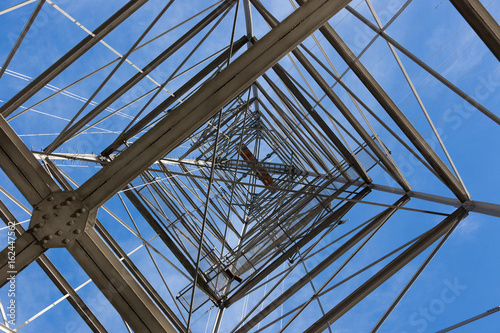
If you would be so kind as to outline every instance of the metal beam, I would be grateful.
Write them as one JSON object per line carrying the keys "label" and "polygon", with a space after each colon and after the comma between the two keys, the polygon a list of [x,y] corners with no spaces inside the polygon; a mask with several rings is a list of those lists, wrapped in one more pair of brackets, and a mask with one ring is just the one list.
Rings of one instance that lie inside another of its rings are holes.
{"label": "metal beam", "polygon": [[[47,249],[40,244],[31,232],[25,232],[17,238],[11,247],[7,246],[0,254],[0,287],[4,286],[7,283],[30,264],[39,258]],[[15,258],[13,257],[13,253],[15,254]]]}
{"label": "metal beam", "polygon": [[175,109],[171,111],[168,115],[121,154],[80,187],[77,191],[88,207],[97,207],[101,205],[149,166],[174,148],[247,87],[286,54],[325,22],[348,4],[349,0],[336,1],[320,0],[312,0],[294,12],[279,25],[212,79],[205,84],[194,94]]}
{"label": "metal beam", "polygon": [[2,10],[0,10],[0,15],[2,15],[14,10],[15,10],[29,4],[34,2],[38,0],[27,0],[20,3],[7,8]]}
{"label": "metal beam", "polygon": [[500,62],[500,27],[495,19],[481,3],[479,0],[449,0],[453,5],[482,40]]}
{"label": "metal beam", "polygon": [[[411,190],[411,187],[395,164],[391,161],[388,158],[376,143],[375,143],[370,136],[342,101],[330,87],[323,77],[319,73],[300,50],[296,47],[292,52],[313,79],[353,127],[389,171],[391,176],[396,180],[401,187],[407,191]],[[279,22],[262,4],[259,0],[251,0],[252,3],[269,25],[272,27],[276,26]]]}
{"label": "metal beam", "polygon": [[160,114],[176,101],[200,82],[204,78],[227,60],[231,53],[233,54],[239,51],[240,49],[247,41],[247,37],[242,37],[233,44],[232,52],[230,47],[216,58],[184,84],[169,97],[152,110],[145,116],[127,130],[119,135],[112,144],[111,144],[100,154],[107,157],[117,149],[125,142],[137,134]]}
{"label": "metal beam", "polygon": [[85,271],[122,317],[132,328],[136,332],[177,332],[177,331],[153,302],[115,255],[99,236],[93,228],[88,230],[66,248],[79,264]]}
{"label": "metal beam", "polygon": [[500,311],[500,305],[496,307],[491,309],[481,314],[468,319],[442,330],[435,332],[438,333],[443,333],[448,332],[465,325],[495,313]]}
{"label": "metal beam", "polygon": [[164,62],[183,46],[187,43],[212,22],[234,5],[235,0],[226,0],[172,44],[164,51],[154,59],[139,72],[127,81],[89,112],[85,115],[72,126],[65,131],[60,133],[56,139],[44,150],[48,152],[52,152],[62,144],[69,139],[114,102],[138,83],[156,68]]}
{"label": "metal beam", "polygon": [[278,64],[272,67],[275,72],[285,85],[309,114],[316,122],[338,149],[346,161],[366,183],[372,183],[371,179],[355,155],[351,153],[318,113],[294,84],[287,75],[285,70]]}
{"label": "metal beam", "polygon": [[[95,229],[112,250],[123,263],[134,277],[139,283],[168,318],[179,332],[183,332],[186,330],[183,324],[140,271],[126,253],[113,238],[103,225],[96,218]],[[51,175],[57,180],[66,191],[74,190],[69,182],[66,178],[65,178],[60,170],[53,162],[46,158],[44,162]],[[73,179],[68,179],[74,183]]]}
{"label": "metal beam", "polygon": [[[374,190],[401,195],[408,194],[413,198],[446,205],[457,208],[463,205],[458,199],[452,198],[416,191],[407,192],[400,188],[373,183],[368,185],[361,181],[354,181],[351,185],[358,186],[368,187]],[[37,159],[41,159],[47,156],[54,160],[83,161],[101,163],[98,155],[86,154],[48,154],[37,152],[34,154]],[[500,217],[500,205],[498,204],[479,201],[471,199],[470,212],[482,214],[496,217]],[[192,164],[192,165],[209,167],[212,163],[201,160],[177,159],[167,159],[160,160],[166,164]],[[262,164],[274,173],[283,174],[289,174],[291,171],[286,171],[289,166],[282,164],[263,162]],[[305,176],[328,178],[332,175],[324,174],[319,174],[311,171],[307,171],[300,169],[293,169],[290,173]],[[233,168],[232,160],[229,160],[220,165],[224,168]],[[225,182],[235,184],[247,184],[236,181],[232,181],[221,179],[213,179],[219,182]],[[345,178],[339,177],[335,181],[345,183],[349,182]],[[202,176],[189,175],[190,177],[201,178],[205,178]],[[324,196],[317,193],[318,197]]]}
{"label": "metal beam", "polygon": [[352,293],[324,315],[306,330],[305,333],[321,332],[326,328],[328,323],[332,324],[361,301],[378,287],[399,271],[403,267],[416,257],[467,216],[469,214],[462,206],[454,212],[435,227],[430,230],[423,235],[411,246],[378,272]]}
{"label": "metal beam", "polygon": [[40,90],[90,49],[147,2],[149,0],[131,0],[95,30],[92,34],[86,37],[51,66],[31,82],[17,94],[4,104],[0,109],[0,114],[6,117],[11,114]]}
{"label": "metal beam", "polygon": [[[237,330],[236,333],[248,332],[251,328],[261,321],[287,300],[291,297],[303,287],[309,283],[312,279],[323,271],[344,254],[348,251],[377,227],[385,223],[397,210],[397,208],[389,208],[384,211],[376,218],[357,233],[321,262],[314,267],[311,271],[296,282],[267,306],[251,319]],[[405,195],[394,204],[394,205],[399,207],[404,205],[410,200],[408,196]]]}
{"label": "metal beam", "polygon": [[[98,287],[114,306],[123,318],[127,318],[129,324],[134,330],[156,332],[161,328],[160,332],[167,331],[172,332],[176,331],[134,278],[89,225],[77,240],[68,245],[69,251]],[[36,205],[42,200],[48,197],[49,202],[52,194],[59,193],[61,189],[43,168],[5,120],[0,115],[0,153],[1,161],[0,166],[32,205]],[[9,247],[5,248],[0,254],[0,273],[1,283],[5,284],[10,275],[20,272],[47,250],[46,246],[35,237],[36,229],[43,228],[35,216],[30,223],[30,229],[17,238],[14,245],[16,250],[15,265],[15,273],[11,273],[9,266]],[[48,224],[61,227],[67,223],[63,216],[59,219],[53,216],[53,221]],[[143,316],[144,320],[138,317]]]}
{"label": "metal beam", "polygon": [[[87,324],[92,331],[96,333],[106,333],[107,331],[94,314],[88,307],[73,288],[55,266],[48,258],[45,254],[41,254],[37,261],[37,263],[63,295],[69,295],[68,301]],[[7,226],[14,224],[16,236],[18,237],[25,232],[24,228],[20,225],[12,213],[8,209],[2,201],[0,201],[0,219],[2,219]]]}
{"label": "metal beam", "polygon": [[53,192],[59,190],[58,186],[48,174],[26,146],[10,126],[4,118],[0,114],[0,166],[21,193],[28,201],[33,206],[37,204],[42,200]]}
{"label": "metal beam", "polygon": [[[139,198],[134,192],[128,190],[124,192],[128,198],[143,217],[150,225],[159,236],[172,253],[186,270],[194,279],[197,273],[194,266],[192,264],[178,247],[157,221],[154,216],[150,213],[142,203]],[[203,277],[199,276],[197,280],[198,287],[214,302],[218,301],[212,290],[210,288]],[[127,189],[131,189],[128,186]]]}
{"label": "metal beam", "polygon": [[[325,38],[343,59],[373,96],[405,134],[428,162],[436,171],[439,175],[441,180],[457,197],[460,201],[464,202],[469,200],[469,194],[465,191],[456,178],[436,153],[425,140],[395,103],[350,49],[347,45],[328,23],[319,29]],[[299,5],[303,6],[308,3],[303,0],[295,0]]]}
{"label": "metal beam", "polygon": [[[224,302],[224,306],[228,307],[243,297],[248,291],[265,278],[284,262],[315,237],[322,231],[333,223],[343,218],[354,206],[356,202],[348,202],[327,217],[317,226],[300,239],[296,241],[294,245],[277,258],[273,260],[271,264],[259,271],[257,275],[243,285],[230,297]],[[357,200],[360,200],[366,196],[370,191],[369,189],[365,189],[353,197]]]}
{"label": "metal beam", "polygon": [[410,59],[451,90],[459,96],[495,122],[500,125],[500,118],[494,114],[481,104],[460,89],[432,68],[409,51],[379,28],[359,13],[347,5],[346,9],[367,26],[383,38]]}
{"label": "metal beam", "polygon": [[0,78],[2,77],[11,61],[16,53],[22,42],[24,38],[28,32],[40,11],[45,3],[45,0],[40,0],[24,27],[14,45],[11,49],[0,70]]}

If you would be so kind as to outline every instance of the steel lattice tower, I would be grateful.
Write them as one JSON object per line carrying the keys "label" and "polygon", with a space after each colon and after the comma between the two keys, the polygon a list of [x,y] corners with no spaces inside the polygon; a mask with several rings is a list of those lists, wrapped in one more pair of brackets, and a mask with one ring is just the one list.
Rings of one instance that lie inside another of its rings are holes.
{"label": "steel lattice tower", "polygon": [[[0,25],[3,29],[0,109],[0,217],[4,223],[0,268],[2,331],[185,332],[242,332],[402,331],[410,328],[421,331],[436,322],[441,329],[480,313],[472,304],[455,320],[435,320],[451,302],[468,302],[459,298],[460,282],[446,280],[440,297],[428,303],[433,319],[409,310],[397,313],[411,293],[432,294],[420,281],[434,264],[464,261],[459,243],[453,238],[470,217],[500,218],[498,194],[485,188],[495,188],[498,150],[497,81],[500,39],[496,2],[473,0],[428,1],[264,0],[179,1],[141,0],[74,3],[62,0],[9,1],[0,7]],[[473,258],[489,267],[498,251],[489,258],[483,253]],[[462,137],[477,136],[476,143]],[[452,27],[440,20],[457,22]]]}

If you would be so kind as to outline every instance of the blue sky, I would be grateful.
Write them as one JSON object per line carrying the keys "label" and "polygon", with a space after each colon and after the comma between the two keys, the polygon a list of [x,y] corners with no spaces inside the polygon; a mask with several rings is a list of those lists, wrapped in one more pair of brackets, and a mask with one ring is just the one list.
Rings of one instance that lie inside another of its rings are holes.
{"label": "blue sky", "polygon": [[[497,239],[500,227],[498,218],[472,213],[460,225],[382,327],[381,332],[429,332],[438,330],[497,306],[500,293],[498,285],[500,250]],[[494,113],[498,115],[500,77],[498,61],[448,2],[439,0],[414,0],[403,13],[387,30],[388,34]],[[399,53],[401,59],[423,100],[473,200],[500,203],[496,188],[500,181],[498,170],[500,136],[495,124]],[[0,83],[0,100],[4,103],[28,83],[22,76],[35,77],[86,36],[85,32],[46,3]],[[90,79],[69,89],[73,95],[58,96],[10,122],[26,144],[36,150],[46,147],[72,116],[83,104],[80,97],[88,98],[109,72],[109,68]],[[446,159],[385,42],[380,37],[360,59],[441,157]],[[370,243],[334,281],[338,281],[439,222],[442,217],[400,210]],[[429,249],[332,326],[337,332],[364,332],[369,330],[428,254]],[[19,324],[60,298],[60,293],[38,267],[31,265],[18,278]],[[374,120],[373,125],[414,190],[452,197],[452,193],[421,165]],[[65,144],[62,149],[72,152],[99,152],[110,143],[144,103],[140,102],[100,124],[98,128]],[[63,301],[19,331],[38,332],[42,326],[46,332],[88,332],[83,322],[67,301]],[[104,40],[123,55],[164,4],[160,1],[151,1]],[[53,1],[87,28],[93,30],[123,5],[125,1]],[[50,84],[59,88],[115,59],[116,55],[100,43]],[[359,53],[374,34],[344,10],[330,21],[354,52]],[[35,5],[31,4],[0,16],[0,62],[4,59]],[[116,312],[92,283],[78,292],[111,332],[124,332],[123,324]],[[188,6],[178,0],[145,40],[171,27],[215,2],[190,1]],[[183,68],[187,68],[228,44],[234,9]],[[129,59],[141,69],[195,23],[190,22],[132,55]],[[64,250],[57,249],[46,252],[75,288],[87,280],[86,274]],[[99,218],[127,252],[142,244],[104,211],[99,211]],[[380,265],[320,298],[327,311],[378,269]],[[391,125],[390,119],[351,72],[344,77],[346,83],[370,108]],[[188,44],[151,75],[156,81],[163,82],[198,42],[199,37]],[[151,262],[140,260],[149,254],[142,248],[131,256],[166,299],[167,293]],[[137,71],[125,63],[116,75],[94,100],[101,101]],[[73,164],[61,167],[80,184],[99,170],[97,166]],[[319,308],[314,301],[290,328],[290,332],[300,332],[318,318]],[[399,8],[404,0],[374,1],[373,6],[384,24]],[[117,109],[155,86],[150,80],[144,80],[110,107]],[[493,332],[499,319],[497,313],[456,332]],[[175,294],[187,285],[177,272],[156,256]],[[207,321],[210,331],[216,312],[206,306],[195,314],[195,331],[204,332]],[[245,304],[243,300],[227,310],[221,331],[225,332],[243,315]],[[346,216],[351,224],[347,228],[358,225],[382,210],[370,206],[366,211],[358,209]],[[284,19],[293,9],[287,1],[262,1],[279,20]],[[452,207],[412,200],[407,207],[452,213]],[[347,67],[317,32],[318,38],[340,73]],[[254,9],[254,34],[261,38],[268,30],[267,25]],[[366,198],[370,201],[393,203],[399,196],[375,192]],[[118,199],[114,198],[107,203],[127,224],[132,225]],[[9,206],[21,222],[30,217],[0,193],[0,198]],[[397,186],[376,167],[371,174],[376,183]],[[1,172],[0,185],[17,198],[22,196]],[[322,104],[346,127],[351,128],[331,103],[325,99]],[[309,296],[309,288],[284,304],[283,311]],[[305,272],[300,266],[284,281],[284,290]],[[353,7],[374,22],[364,1],[351,2]],[[355,109],[345,90],[338,86],[333,89],[348,107]],[[495,18],[500,18],[500,3],[483,1]],[[280,62],[294,77],[300,77],[289,58],[285,58]],[[29,106],[53,93],[48,89],[44,89],[24,106]],[[188,79],[184,76],[166,85],[172,92]],[[329,270],[313,280],[316,287],[320,286],[333,271]],[[240,12],[236,37],[245,34],[243,16]],[[309,270],[330,252],[320,254],[307,262]],[[264,292],[258,291],[248,299],[248,310]],[[322,57],[311,37],[304,43]],[[0,10],[16,4],[17,0],[3,0]],[[144,238],[154,237],[153,231],[143,226]],[[167,253],[165,248],[157,238],[151,243]],[[152,107],[169,95],[161,92]],[[337,235],[329,235],[319,244],[327,244]],[[6,244],[5,230],[1,230],[2,247]],[[267,318],[266,322],[279,315],[281,309]],[[5,303],[4,287],[0,299]],[[279,323],[270,330],[279,331]],[[137,211],[132,215],[139,220]]]}

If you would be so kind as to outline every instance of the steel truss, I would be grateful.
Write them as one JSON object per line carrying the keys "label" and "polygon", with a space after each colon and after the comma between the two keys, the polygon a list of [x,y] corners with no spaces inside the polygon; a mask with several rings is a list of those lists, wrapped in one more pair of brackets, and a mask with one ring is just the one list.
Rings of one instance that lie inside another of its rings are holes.
{"label": "steel truss", "polygon": [[[404,3],[383,23],[370,0],[362,1],[373,17],[358,9],[359,1],[298,0],[286,2],[288,13],[273,13],[270,2],[225,0],[194,5],[177,18],[173,15],[190,4],[167,1],[131,0],[92,31],[71,17],[72,23],[87,34],[37,77],[15,91],[0,108],[0,166],[3,171],[0,217],[16,238],[0,252],[0,284],[5,291],[17,276],[28,279],[35,261],[59,291],[68,302],[91,331],[198,332],[212,326],[212,332],[285,331],[330,332],[344,316],[365,302],[394,276],[432,248],[431,253],[385,312],[366,320],[376,333],[463,219],[472,212],[500,218],[499,204],[473,200],[450,155],[421,97],[423,92],[405,67],[407,59],[471,106],[493,127],[500,123],[495,113],[391,37],[388,27],[412,8],[411,0]],[[414,110],[396,100],[398,94],[389,91],[360,57],[374,48],[378,37],[385,41],[428,124],[416,122]],[[454,7],[496,58],[500,60],[499,27],[493,15],[478,0],[450,0]],[[13,46],[8,51],[0,76],[5,81],[18,74],[12,71],[35,21],[45,7],[71,18],[63,5],[40,0]],[[373,39],[357,51],[337,28],[346,17],[374,32]],[[26,138],[22,121],[39,110],[59,119],[49,126],[57,129],[55,134],[44,136],[40,127],[33,140]],[[397,154],[412,156],[428,179],[439,188],[438,194],[424,191],[402,167]],[[108,324],[81,288],[91,281],[117,313],[114,324]],[[46,308],[14,324],[7,320],[5,300],[0,296],[1,331],[10,332],[23,328],[50,309]],[[76,289],[66,276],[80,267],[89,280]],[[34,1],[28,1],[0,10],[0,15],[13,15]],[[87,83],[92,87],[88,100],[70,91]],[[113,60],[95,59],[98,47],[119,56]],[[71,256],[67,265],[56,259],[56,248],[64,248]],[[423,130],[430,127],[440,146],[431,145]],[[94,59],[91,68],[73,71],[90,58]],[[114,49],[112,41],[126,46],[123,54]],[[62,90],[50,84],[57,80],[68,83]],[[419,225],[406,224],[405,220],[427,220]],[[380,239],[390,237],[390,246],[380,246]],[[29,214],[29,225],[24,229],[22,218]],[[78,100],[62,106],[64,97]],[[27,148],[32,143],[45,146],[41,149]],[[118,36],[131,32],[127,42]],[[330,294],[337,287],[342,298]],[[400,224],[412,231],[401,232]],[[380,256],[380,249],[391,251]]]}

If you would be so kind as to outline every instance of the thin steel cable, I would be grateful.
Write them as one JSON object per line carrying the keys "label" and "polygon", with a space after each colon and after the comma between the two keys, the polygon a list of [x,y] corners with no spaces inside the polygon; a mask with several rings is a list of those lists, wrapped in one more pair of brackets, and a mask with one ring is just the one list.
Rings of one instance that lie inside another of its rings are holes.
{"label": "thin steel cable", "polygon": [[[219,135],[221,126],[222,118],[222,108],[218,113],[218,120],[216,136],[213,151],[212,161],[212,165],[210,171],[210,179],[208,185],[202,224],[200,240],[197,257],[195,269],[196,274],[193,285],[188,315],[188,321],[187,325],[186,332],[189,333],[190,325],[192,316],[192,312],[195,294],[197,283],[199,267],[202,245],[204,238],[205,227],[206,223],[211,191],[211,189],[213,182],[215,166],[215,163],[217,155],[217,151],[219,140]],[[236,21],[238,13],[239,5],[239,0],[236,6],[232,33],[231,38],[231,51],[232,49],[232,44],[234,40],[234,33],[236,25]]]}

